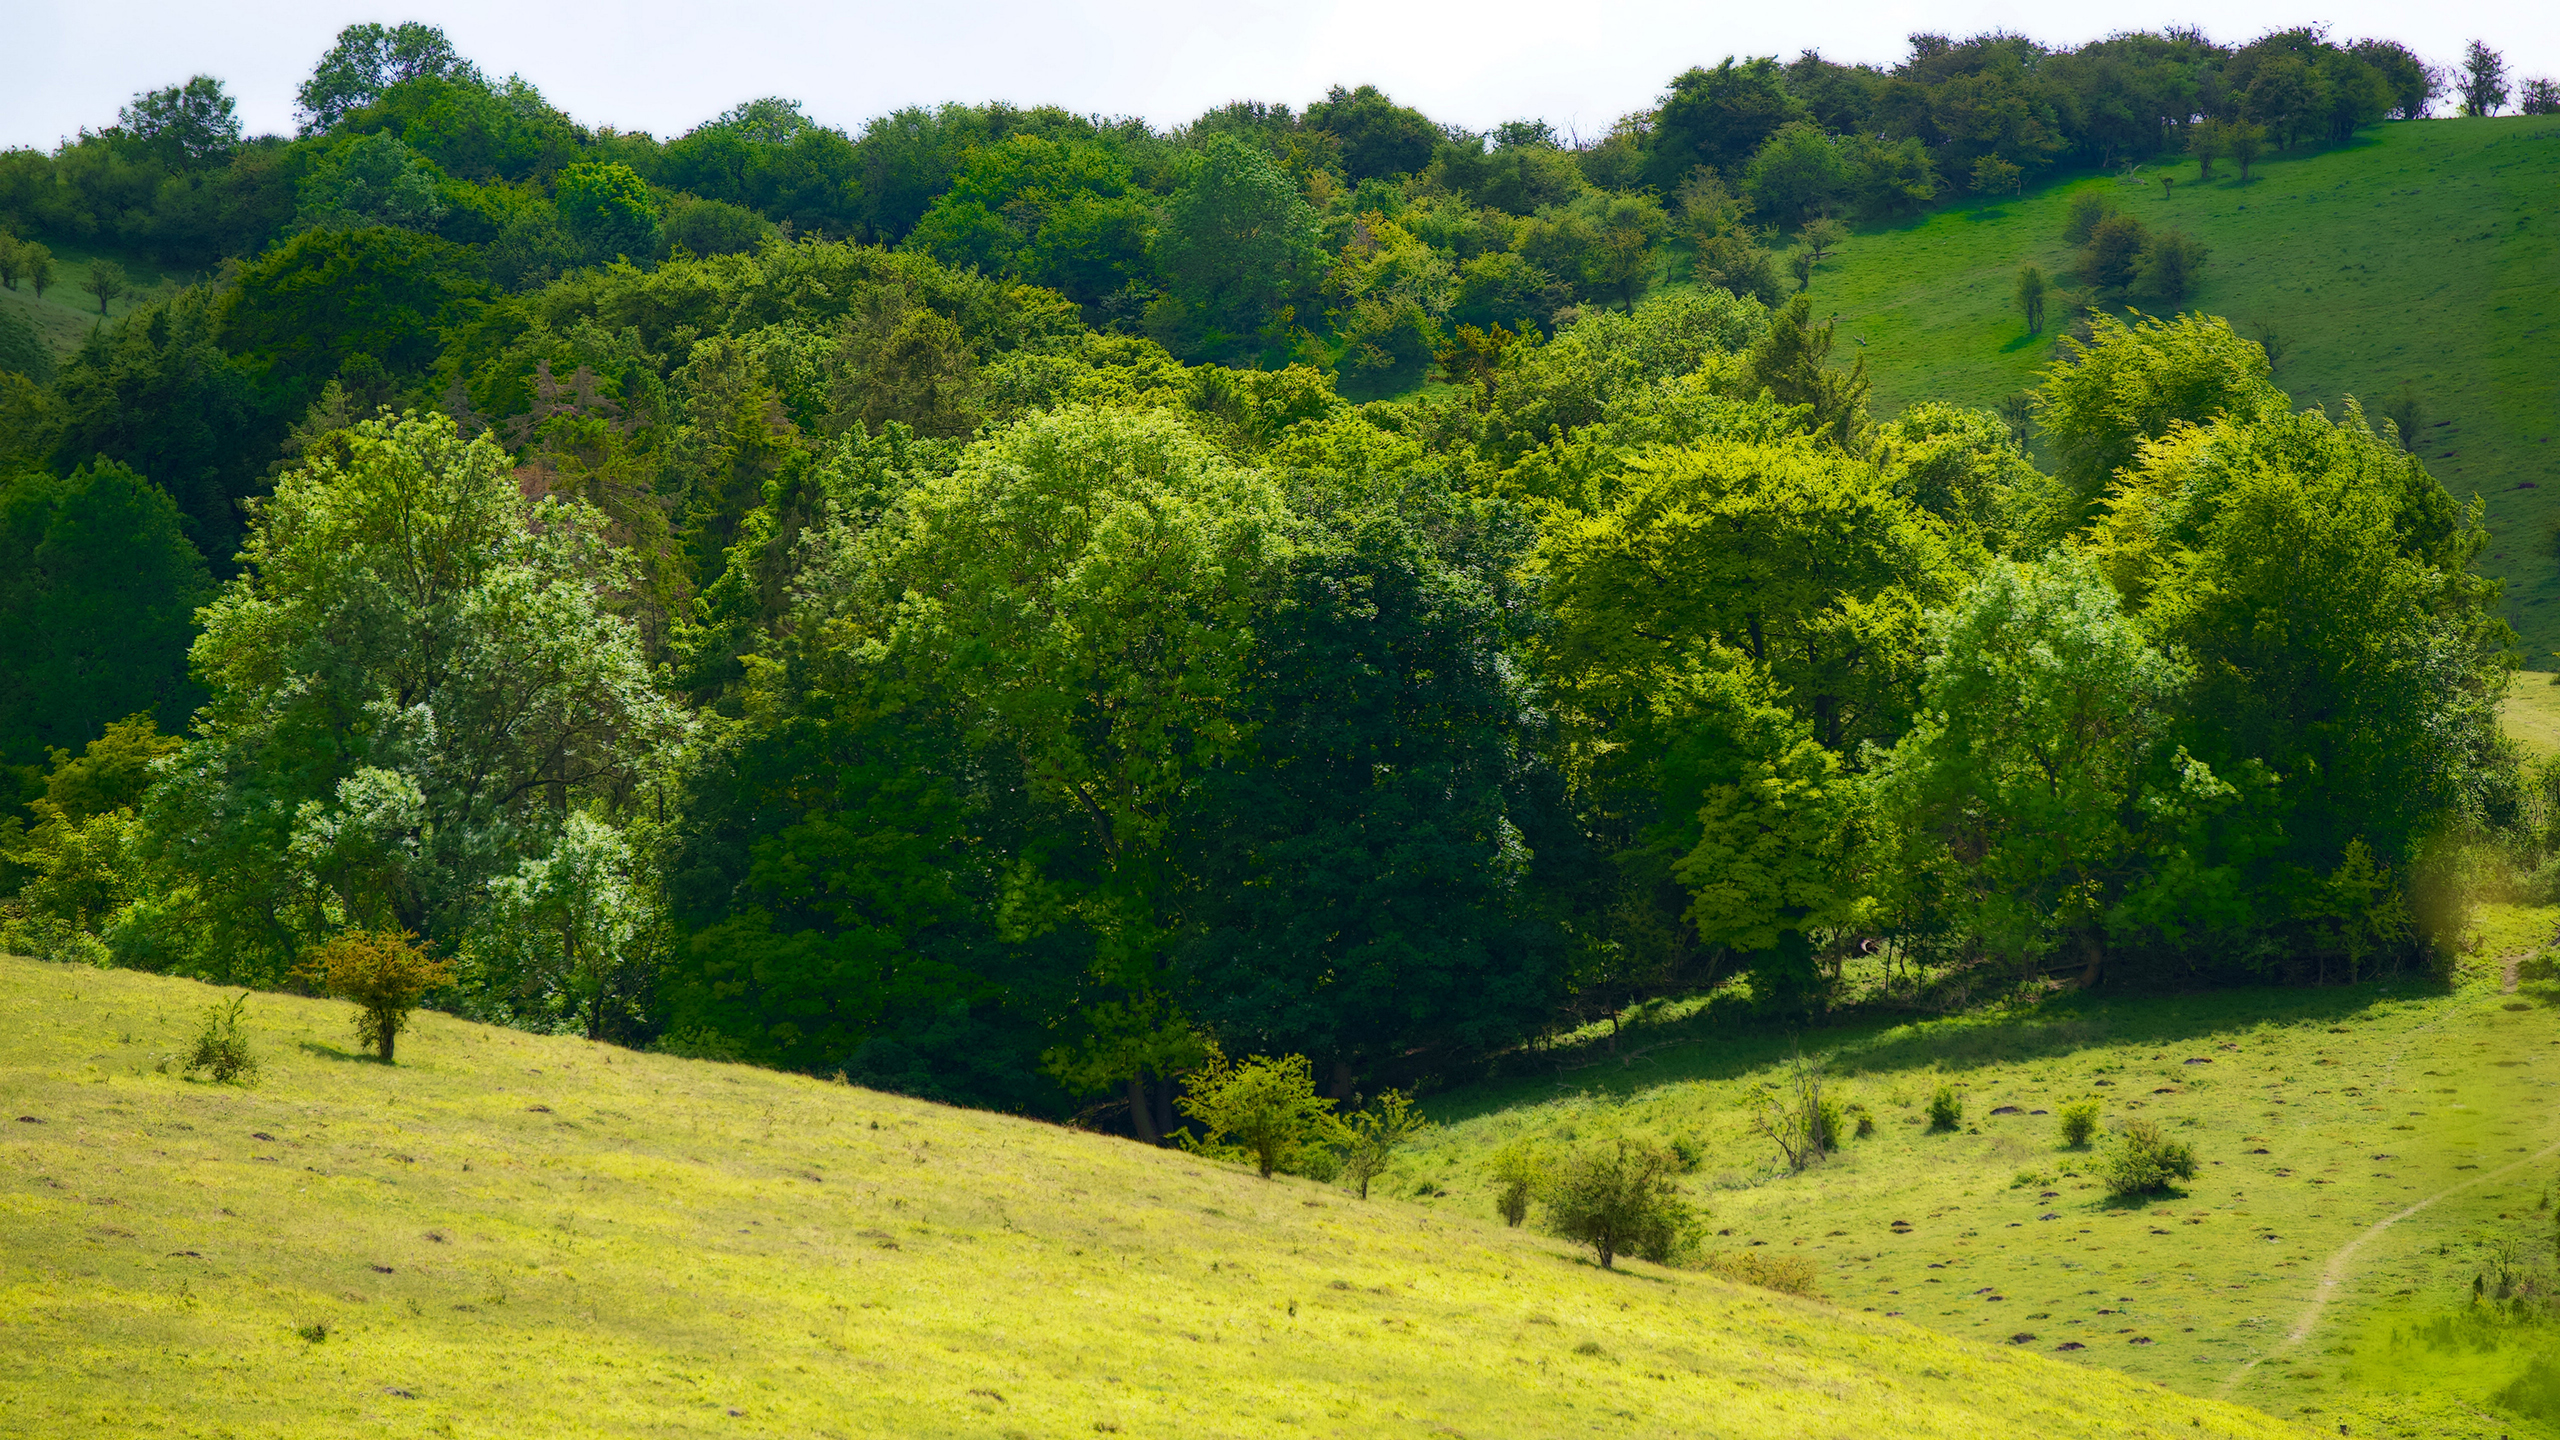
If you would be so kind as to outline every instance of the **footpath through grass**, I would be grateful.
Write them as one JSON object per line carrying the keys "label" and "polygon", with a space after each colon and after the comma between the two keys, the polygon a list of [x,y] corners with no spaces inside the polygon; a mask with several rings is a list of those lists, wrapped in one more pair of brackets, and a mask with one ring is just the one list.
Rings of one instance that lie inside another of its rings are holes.
{"label": "footpath through grass", "polygon": [[[1958,204],[1909,223],[1861,230],[1814,278],[1816,315],[1839,315],[1842,361],[1863,351],[1874,374],[1877,408],[1888,415],[1921,398],[1987,406],[2030,386],[2053,354],[2057,328],[2031,339],[2013,298],[2016,272],[2030,262],[2065,280],[2076,258],[2060,237],[2071,195],[2098,188],[2147,226],[2185,229],[2212,249],[2200,288],[2185,307],[2226,317],[2245,334],[2271,331],[2284,348],[2274,376],[2300,406],[2323,404],[2336,414],[2349,393],[2377,412],[2409,383],[2426,411],[2420,454],[2457,499],[2485,498],[2493,543],[2482,569],[2508,581],[2506,617],[2524,633],[2532,664],[2551,667],[2560,638],[2560,561],[2552,542],[2560,501],[2560,399],[2548,358],[2560,317],[2560,117],[2401,122],[2374,127],[2349,146],[2260,163],[2244,186],[2227,160],[2203,183],[2193,162],[2143,170],[2134,185],[2106,176],[2067,181],[1997,205]],[[2164,199],[2159,175],[2176,180]]]}
{"label": "footpath through grass", "polygon": [[[1694,1145],[1718,1247],[1811,1258],[1824,1291],[1844,1307],[2247,1403],[2360,1435],[2467,1436],[2555,1433],[2487,1405],[2537,1354],[2531,1334],[2430,1351],[2392,1348],[2392,1333],[2468,1312],[2472,1280],[2506,1243],[2549,1265],[2560,1167],[2560,1121],[2549,1092],[2560,1080],[2559,987],[2527,981],[2509,994],[2502,964],[2482,960],[2451,989],[2408,982],[2139,998],[2072,996],[2004,1015],[1873,1023],[1799,1037],[1804,1053],[1828,1057],[1832,1096],[1869,1107],[1878,1131],[1802,1174],[1785,1174],[1775,1145],[1753,1132],[1754,1086],[1783,1079],[1790,1042],[1623,1034],[1619,1053],[1547,1079],[1460,1092],[1434,1107],[1451,1124],[1397,1182],[1441,1193],[1421,1203],[1463,1213],[1490,1212],[1486,1158],[1515,1137],[1557,1147],[1621,1128]],[[2064,1147],[2054,1111],[2090,1094],[2102,1098],[2108,1123],[2148,1118],[2194,1149],[2200,1172],[2180,1193],[2115,1203],[2097,1178],[2097,1150]],[[2548,940],[2560,911],[2496,907],[2479,917],[2490,955]],[[1964,1097],[1962,1126],[1933,1133],[1924,1109],[1942,1082]]]}
{"label": "footpath through grass", "polygon": [[258,995],[247,1012],[266,1075],[245,1092],[158,1073],[217,991],[160,977],[0,958],[0,1088],[9,1158],[0,1169],[0,1353],[10,1357],[4,1429],[29,1435],[896,1436],[1752,1436],[2272,1436],[2304,1433],[2260,1413],[1869,1314],[1636,1264],[1604,1273],[1561,1244],[1484,1219],[1251,1174],[1110,1138],[787,1076],[420,1017],[390,1068],[348,1054],[344,1004]]}

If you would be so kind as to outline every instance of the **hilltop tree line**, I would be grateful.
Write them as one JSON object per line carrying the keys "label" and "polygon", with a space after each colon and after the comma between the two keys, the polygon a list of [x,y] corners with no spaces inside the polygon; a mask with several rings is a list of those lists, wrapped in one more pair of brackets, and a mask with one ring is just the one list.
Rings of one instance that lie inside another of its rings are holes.
{"label": "hilltop tree line", "polygon": [[[1526,132],[1470,148],[1364,91],[1295,114],[1243,108],[1171,138],[1014,117],[917,190],[899,234],[843,229],[650,179],[682,152],[741,185],[844,140],[766,104],[667,146],[559,129],[561,165],[518,182],[458,179],[460,153],[552,133],[528,87],[487,83],[424,29],[354,29],[311,78],[290,229],[249,259],[106,326],[47,381],[4,375],[13,479],[0,493],[0,744],[21,792],[0,833],[9,945],[239,983],[288,984],[364,936],[416,936],[451,1010],[505,1023],[762,1062],[1039,1114],[1110,1102],[1146,1137],[1174,1129],[1171,1081],[1229,1054],[1306,1055],[1328,1094],[1454,1072],[1652,996],[1717,990],[1779,1019],[1830,1005],[1850,957],[1884,951],[1910,976],[2301,980],[2369,973],[2423,955],[2431,858],[2446,839],[2515,822],[2525,785],[2492,720],[2508,659],[2478,521],[2361,410],[2294,412],[2256,346],[2210,318],[2092,322],[2034,397],[2048,467],[1994,414],[1928,403],[1881,421],[1806,302],[1715,283],[1654,294],[1642,267],[1564,272],[1565,233],[1606,258],[1658,201],[1589,180],[1589,155]],[[1544,308],[1438,340],[1444,386],[1396,401],[1341,348],[1409,334],[1497,256]],[[1561,201],[1468,208],[1452,155],[1560,179]],[[480,237],[444,227],[496,194],[523,202]],[[560,267],[503,271],[541,232]],[[219,136],[223,105],[165,107]],[[1724,183],[1683,152],[1693,197]]]}

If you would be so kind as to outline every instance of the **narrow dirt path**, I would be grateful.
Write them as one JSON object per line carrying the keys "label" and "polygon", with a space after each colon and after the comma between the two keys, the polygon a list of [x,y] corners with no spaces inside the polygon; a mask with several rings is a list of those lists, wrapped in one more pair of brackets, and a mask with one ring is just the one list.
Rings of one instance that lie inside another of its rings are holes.
{"label": "narrow dirt path", "polygon": [[[2448,1187],[2375,1222],[2330,1255],[2311,1299],[2307,1302],[2293,1327],[2280,1342],[2239,1365],[2216,1389],[2217,1397],[2226,1396],[2262,1363],[2279,1358],[2301,1344],[2312,1333],[2331,1298],[2343,1284],[2357,1254],[2384,1231],[2450,1197],[2560,1153],[2560,1140],[2536,1153]],[[2409,1051],[2420,1035],[2439,1029],[2464,1012],[2457,1010],[2438,1017],[2403,1036],[2400,1053],[2392,1061],[2393,1071],[2407,1060]],[[2513,993],[2518,985],[2518,967],[2525,956],[2521,954],[2503,958],[2502,993]]]}
{"label": "narrow dirt path", "polygon": [[2305,1340],[2315,1328],[2329,1300],[2344,1281],[2357,1252],[2390,1227],[2458,1193],[2546,1159],[2560,1151],[2560,1142],[2555,1142],[2538,1152],[2493,1171],[2485,1172],[2414,1203],[2368,1227],[2330,1256],[2314,1295],[2289,1333],[2275,1347],[2244,1362],[2216,1389],[2217,1396],[2226,1395],[2263,1362],[2279,1358]]}

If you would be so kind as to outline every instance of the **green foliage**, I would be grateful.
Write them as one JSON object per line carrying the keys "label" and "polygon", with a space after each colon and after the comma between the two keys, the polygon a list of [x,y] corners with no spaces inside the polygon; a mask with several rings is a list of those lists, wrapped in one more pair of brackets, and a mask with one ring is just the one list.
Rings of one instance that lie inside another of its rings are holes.
{"label": "green foliage", "polygon": [[113,461],[100,461],[61,480],[35,475],[0,484],[0,764],[33,765],[49,751],[69,751],[89,743],[122,717],[141,714],[174,733],[203,693],[187,678],[185,658],[197,606],[211,595],[204,563],[183,535],[183,519],[167,493]]}
{"label": "green foliage", "polygon": [[1716,1252],[1706,1258],[1705,1267],[1709,1272],[1734,1283],[1810,1298],[1820,1298],[1818,1268],[1810,1257],[1783,1255],[1752,1249]]}
{"label": "green foliage", "polygon": [[571,813],[547,853],[520,861],[513,872],[490,880],[483,904],[473,915],[463,954],[466,981],[478,994],[462,1007],[533,1029],[576,1024],[590,1040],[631,1034],[646,1022],[644,1006],[665,941],[655,891],[624,836],[614,826],[585,812]]}
{"label": "green foliage", "polygon": [[2111,1197],[2130,1197],[2170,1190],[2175,1182],[2193,1179],[2197,1166],[2190,1146],[2169,1140],[2154,1121],[2136,1118],[2126,1120],[2102,1156],[2099,1169]]}
{"label": "green foliage", "polygon": [[1205,1132],[1196,1143],[1186,1135],[1185,1143],[1213,1149],[1230,1143],[1252,1160],[1265,1180],[1305,1151],[1348,1142],[1358,1149],[1358,1138],[1347,1137],[1330,1101],[1314,1093],[1309,1063],[1304,1056],[1254,1057],[1235,1062],[1214,1053],[1205,1066],[1191,1075],[1179,1105],[1184,1114],[1201,1123]]}
{"label": "green foliage", "polygon": [[392,85],[425,76],[472,76],[471,66],[456,54],[440,28],[413,22],[390,27],[369,23],[345,27],[295,94],[305,134],[327,131],[350,113],[374,102]]}
{"label": "green foliage", "polygon": [[1496,1151],[1489,1165],[1489,1175],[1495,1185],[1495,1209],[1508,1227],[1516,1228],[1524,1222],[1532,1202],[1546,1181],[1545,1161],[1525,1139],[1514,1139]]}
{"label": "green foliage", "polygon": [[1317,280],[1322,264],[1316,215],[1281,168],[1260,148],[1225,135],[1215,135],[1194,155],[1182,185],[1169,197],[1152,252],[1166,295],[1148,310],[1148,330],[1178,354],[1223,358],[1253,354],[1269,347],[1276,326],[1286,326],[1288,301]]}
{"label": "green foliage", "polygon": [[1397,1151],[1432,1128],[1430,1122],[1412,1109],[1410,1097],[1397,1090],[1384,1091],[1366,1106],[1344,1117],[1340,1177],[1356,1187],[1362,1200],[1369,1198],[1369,1184],[1391,1166]]}
{"label": "green foliage", "polygon": [[359,1043],[373,1050],[381,1064],[394,1062],[395,1043],[424,994],[454,980],[453,967],[430,957],[407,931],[362,930],[342,932],[315,947],[295,973],[297,978],[357,1005],[353,1026]]}
{"label": "green foliage", "polygon": [[1592,1144],[1567,1155],[1547,1172],[1537,1192],[1548,1230],[1558,1236],[1591,1247],[1603,1268],[1611,1268],[1617,1255],[1633,1254],[1658,1264],[1674,1264],[1694,1251],[1704,1218],[1682,1196],[1675,1178],[1679,1161],[1669,1151],[1638,1141],[1623,1138]]}
{"label": "green foliage", "polygon": [[657,205],[645,181],[624,164],[584,162],[567,167],[555,179],[555,195],[564,228],[594,262],[604,263],[623,258],[654,259],[660,244]]}
{"label": "green foliage", "polygon": [[1962,1124],[1964,1107],[1962,1096],[1951,1084],[1941,1084],[1935,1089],[1927,1103],[1926,1111],[1932,1131],[1952,1131]]}
{"label": "green foliage", "polygon": [[227,1005],[216,1004],[205,1007],[203,1025],[181,1067],[190,1076],[202,1070],[216,1084],[253,1083],[261,1069],[240,1022],[248,993],[244,992]]}
{"label": "green foliage", "polygon": [[603,611],[596,592],[618,580],[624,561],[604,544],[592,509],[555,500],[527,501],[495,445],[464,441],[441,416],[363,422],[281,479],[243,555],[247,567],[206,610],[193,661],[212,698],[150,803],[154,857],[189,890],[219,974],[273,977],[307,944],[345,927],[417,929],[437,944],[459,944],[485,885],[547,848],[563,822],[557,803],[623,798],[683,723],[652,688],[628,622]]}
{"label": "green foliage", "polygon": [[[56,369],[56,361],[51,349],[33,326],[14,309],[0,309],[0,372],[10,372],[40,384],[51,379]],[[13,252],[5,258],[0,258],[0,273],[5,273],[14,257],[16,242],[0,234],[0,251]]]}
{"label": "green foliage", "polygon": [[2064,1145],[2071,1148],[2079,1148],[2087,1145],[2097,1129],[2101,1116],[2101,1103],[2093,1097],[2065,1103],[2059,1110],[2058,1130]]}
{"label": "green foliage", "polygon": [[464,246],[391,226],[348,230],[317,229],[298,236],[248,268],[230,293],[222,318],[224,346],[276,372],[316,384],[353,356],[364,354],[396,373],[416,373],[434,361],[444,331],[460,324],[487,293],[480,257]]}
{"label": "green foliage", "polygon": [[2108,314],[2092,314],[2090,341],[2065,338],[2062,359],[2050,368],[2036,396],[2036,421],[2059,463],[2059,475],[2085,505],[2094,502],[2122,469],[2134,463],[2141,443],[2162,438],[2177,421],[2197,426],[2225,413],[2244,420],[2284,401],[2269,381],[2265,352],[2217,319],[2191,315],[2165,320],[2137,315],[2131,325]]}

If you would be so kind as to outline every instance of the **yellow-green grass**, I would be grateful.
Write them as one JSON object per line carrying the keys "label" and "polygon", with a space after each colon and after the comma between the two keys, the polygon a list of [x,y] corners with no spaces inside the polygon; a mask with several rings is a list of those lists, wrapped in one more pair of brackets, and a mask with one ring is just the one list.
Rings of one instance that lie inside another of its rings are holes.
{"label": "yellow-green grass", "polygon": [[[2503,951],[2549,940],[2560,911],[2500,906],[2474,916],[2480,947],[2452,986],[2409,981],[2145,998],[2069,997],[1999,1015],[1860,1025],[1788,1039],[1623,1034],[1618,1060],[1587,1052],[1581,1069],[1439,1097],[1432,1108],[1449,1122],[1390,1183],[1447,1213],[1490,1209],[1486,1159],[1519,1138],[1553,1151],[1621,1130],[1690,1143],[1705,1154],[1695,1181],[1720,1247],[1806,1257],[1841,1306],[2128,1373],[2196,1395],[2221,1395],[2351,1432],[2490,1437],[2546,1433],[2485,1403],[2527,1364],[2535,1336],[2520,1333],[2455,1365],[2384,1355],[2391,1328],[2465,1310],[2472,1278],[2502,1238],[2549,1259],[2553,1214],[2535,1201],[2560,1175],[2560,1119],[2548,1102],[2560,1065],[2551,985],[2503,992]],[[1753,1132],[1754,1087],[1782,1081],[1790,1044],[1829,1058],[1830,1096],[1869,1109],[1878,1130],[1802,1174],[1786,1174],[1775,1145]],[[2108,1125],[2145,1118],[2194,1148],[2200,1173],[2181,1193],[2111,1202],[2091,1150],[2065,1148],[2054,1111],[2084,1096],[2100,1097]],[[1966,1108],[1956,1132],[1931,1132],[1924,1109],[1939,1084],[1956,1087]]]}
{"label": "yellow-green grass", "polygon": [[[1839,314],[1842,357],[1865,354],[1882,413],[1932,397],[1985,406],[2031,385],[2054,354],[2057,328],[2031,339],[2013,297],[2017,271],[2030,262],[2068,284],[2074,257],[2060,235],[2071,195],[2103,190],[2147,225],[2184,228],[2212,250],[2191,308],[2226,317],[2249,334],[2266,325],[2287,345],[2275,376],[2300,405],[2338,406],[2351,393],[2377,409],[2410,383],[2429,414],[2421,454],[2457,498],[2483,497],[2493,541],[2482,568],[2508,580],[2506,614],[2525,636],[2532,664],[2549,667],[2560,639],[2560,566],[2551,539],[2560,511],[2560,422],[2548,359],[2560,310],[2560,118],[2515,117],[2387,124],[2365,132],[2353,145],[2260,163],[2245,186],[2228,160],[2204,183],[2193,161],[2143,170],[2132,185],[2111,176],[2073,178],[1997,204],[1961,203],[1907,223],[1860,230],[1813,281],[1817,315]],[[2177,181],[2164,199],[2158,176]]]}
{"label": "yellow-green grass", "polygon": [[2560,685],[2552,684],[2552,677],[2538,672],[2519,672],[2512,680],[2498,712],[2503,732],[2533,758],[2560,755]]}
{"label": "yellow-green grass", "polygon": [[248,1028],[267,1068],[255,1089],[225,1088],[160,1072],[217,992],[190,982],[0,958],[0,1091],[9,1155],[0,1180],[0,1353],[10,1357],[4,1430],[33,1435],[1269,1436],[1832,1435],[2299,1435],[2265,1414],[1835,1306],[1639,1264],[1604,1273],[1564,1244],[1463,1213],[1374,1200],[1073,1130],[891,1097],[819,1081],[419,1017],[390,1068],[348,1054],[344,1004],[253,996]]}

